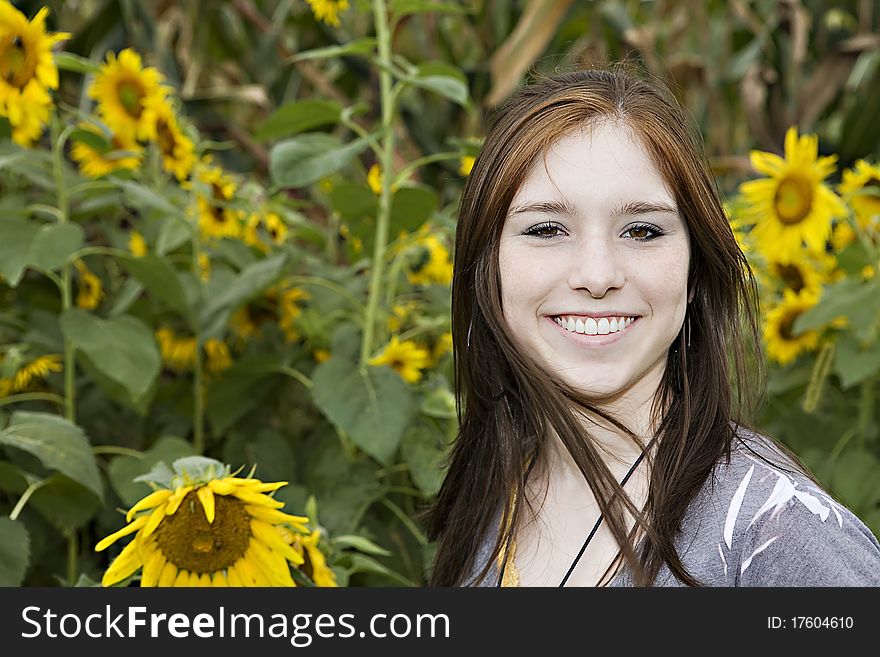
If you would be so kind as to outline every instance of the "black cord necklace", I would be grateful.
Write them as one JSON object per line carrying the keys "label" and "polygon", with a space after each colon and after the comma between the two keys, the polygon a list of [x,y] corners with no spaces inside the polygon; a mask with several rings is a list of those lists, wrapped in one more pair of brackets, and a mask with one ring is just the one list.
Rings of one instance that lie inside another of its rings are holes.
{"label": "black cord necklace", "polygon": [[[561,588],[565,585],[583,554],[603,521],[605,515],[601,514],[594,525],[577,555],[559,585]],[[501,585],[509,556],[510,544],[513,532],[508,537],[505,552],[505,557],[499,575],[497,587]],[[620,484],[623,487],[636,469],[646,453],[642,452],[630,468]],[[524,478],[527,481],[530,472],[535,463],[537,456],[537,452],[532,458]],[[520,511],[517,507],[515,515]]]}

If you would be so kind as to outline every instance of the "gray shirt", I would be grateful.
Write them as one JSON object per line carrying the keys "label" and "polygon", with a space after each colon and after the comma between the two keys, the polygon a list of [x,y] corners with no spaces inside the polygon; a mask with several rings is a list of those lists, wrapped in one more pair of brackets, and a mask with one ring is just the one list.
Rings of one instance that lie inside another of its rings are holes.
{"label": "gray shirt", "polygon": [[[853,586],[880,586],[880,543],[868,527],[848,509],[832,499],[828,493],[814,484],[767,437],[740,429],[739,434],[749,447],[776,465],[770,465],[737,441],[733,442],[729,465],[722,459],[692,502],[683,519],[682,528],[676,539],[676,549],[687,571],[706,586],[720,587]],[[473,580],[489,556],[495,537],[491,535],[482,542],[476,565],[468,581],[475,586],[498,586],[498,570],[496,562],[484,582],[475,584]],[[685,586],[664,563],[653,586],[668,587]],[[633,586],[629,570],[624,564],[609,586],[617,587]]]}

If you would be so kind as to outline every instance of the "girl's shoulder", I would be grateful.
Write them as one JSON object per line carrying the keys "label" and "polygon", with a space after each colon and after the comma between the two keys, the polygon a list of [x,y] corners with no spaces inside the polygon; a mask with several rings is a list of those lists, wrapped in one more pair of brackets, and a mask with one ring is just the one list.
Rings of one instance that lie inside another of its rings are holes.
{"label": "girl's shoulder", "polygon": [[736,437],[732,444],[730,461],[720,461],[691,506],[692,536],[699,536],[703,543],[711,540],[725,583],[737,586],[880,586],[880,543],[868,527],[850,510],[819,485],[770,437],[736,425]]}

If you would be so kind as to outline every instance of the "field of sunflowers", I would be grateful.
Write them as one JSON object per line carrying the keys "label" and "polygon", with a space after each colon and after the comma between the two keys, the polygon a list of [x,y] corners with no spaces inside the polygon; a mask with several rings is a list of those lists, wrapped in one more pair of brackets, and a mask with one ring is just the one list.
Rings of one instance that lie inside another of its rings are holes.
{"label": "field of sunflowers", "polygon": [[760,279],[769,388],[757,424],[789,445],[832,492],[880,535],[880,347],[880,165],[880,14],[871,2],[555,0],[237,0],[0,2],[0,586],[421,586],[433,553],[420,516],[443,482],[443,460],[457,432],[450,335],[451,248],[461,187],[477,154],[488,115],[529,75],[606,59],[636,58],[673,88],[700,129],[736,235]]}

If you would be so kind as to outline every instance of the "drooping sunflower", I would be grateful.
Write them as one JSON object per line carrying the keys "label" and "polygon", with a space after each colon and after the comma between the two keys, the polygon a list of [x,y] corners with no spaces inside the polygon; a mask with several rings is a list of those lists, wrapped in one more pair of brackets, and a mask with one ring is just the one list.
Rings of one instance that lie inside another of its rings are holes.
{"label": "drooping sunflower", "polygon": [[160,347],[160,351],[163,361],[169,369],[178,372],[190,371],[194,366],[196,358],[196,338],[179,336],[170,327],[160,327],[155,332],[156,339]]}
{"label": "drooping sunflower", "polygon": [[787,365],[802,353],[816,350],[819,343],[819,333],[813,330],[807,331],[797,336],[793,334],[793,324],[802,313],[815,306],[819,297],[806,290],[798,294],[786,288],[783,292],[784,298],[780,303],[767,311],[764,335],[768,356],[782,365]]}
{"label": "drooping sunflower", "polygon": [[340,27],[340,22],[339,15],[347,10],[349,6],[348,0],[307,0],[316,19],[334,27]]}
{"label": "drooping sunflower", "polygon": [[295,342],[301,338],[296,327],[296,321],[302,311],[299,302],[309,299],[311,295],[305,290],[299,287],[290,287],[283,290],[278,293],[279,326],[282,330],[285,336],[286,342]]}
{"label": "drooping sunflower", "polygon": [[318,547],[321,531],[317,529],[308,534],[293,534],[291,544],[294,550],[304,557],[304,562],[302,569],[311,579],[317,587],[337,587],[335,575],[326,562],[326,558]]}
{"label": "drooping sunflower", "polygon": [[805,245],[813,253],[821,252],[831,234],[833,218],[846,215],[846,209],[840,198],[822,181],[835,171],[836,155],[818,158],[818,138],[814,135],[798,136],[796,127],[791,126],[785,135],[785,159],[768,152],[752,151],[750,155],[752,167],[770,177],[743,183],[739,189],[749,204],[742,211],[754,226],[752,232],[757,248],[777,260],[785,261],[798,257]]}
{"label": "drooping sunflower", "polygon": [[411,340],[400,342],[397,336],[393,336],[388,344],[379,354],[368,361],[370,365],[378,366],[387,365],[395,371],[408,383],[416,383],[422,378],[422,370],[429,368],[431,356],[428,351]]}
{"label": "drooping sunflower", "polygon": [[31,22],[7,0],[0,0],[0,115],[7,117],[12,128],[12,139],[21,146],[30,146],[42,133],[48,121],[52,100],[48,90],[58,88],[58,71],[52,55],[52,49],[55,44],[70,37],[69,33],[47,33],[45,24],[49,9],[42,7]]}
{"label": "drooping sunflower", "polygon": [[134,533],[135,537],[119,554],[104,574],[101,584],[106,587],[122,582],[141,570],[140,586],[295,586],[289,566],[300,567],[305,561],[302,553],[291,545],[291,534],[310,534],[307,517],[290,515],[281,511],[285,504],[271,495],[288,482],[265,483],[257,479],[232,476],[229,467],[215,460],[202,457],[187,457],[175,461],[171,469],[162,464],[140,479],[152,482],[157,489],[135,504],[126,515],[127,526],[105,538],[96,545],[96,551],[102,551],[121,538]]}
{"label": "drooping sunflower", "polygon": [[207,368],[209,372],[215,374],[229,368],[232,364],[229,348],[224,341],[214,338],[205,341],[204,345],[204,349],[207,361]]}
{"label": "drooping sunflower", "polygon": [[[63,370],[62,362],[62,356],[53,354],[39,356],[29,361],[17,354],[7,358],[0,354],[0,373],[9,375],[0,376],[0,398],[8,396],[12,394],[29,390],[34,383],[44,380],[51,372],[59,372]],[[8,373],[3,371],[9,369]]]}
{"label": "drooping sunflower", "polygon": [[98,103],[98,110],[104,122],[113,132],[121,137],[144,141],[155,140],[157,116],[166,100],[168,88],[163,85],[164,76],[155,68],[143,66],[141,56],[132,49],[128,48],[121,51],[118,56],[111,52],[107,54],[107,60],[96,76],[87,94]]}
{"label": "drooping sunflower", "polygon": [[[288,227],[278,214],[273,212],[267,212],[263,214],[253,213],[248,218],[244,230],[243,241],[250,246],[255,246],[267,254],[270,250],[270,244],[277,245],[284,243],[288,235]],[[268,239],[268,243],[263,237],[263,233]]]}
{"label": "drooping sunflower", "polygon": [[100,278],[93,273],[82,260],[75,260],[74,265],[80,274],[76,300],[76,305],[81,308],[91,310],[97,308],[104,296],[103,287]]}
{"label": "drooping sunflower", "polygon": [[406,273],[408,281],[414,285],[428,285],[434,283],[448,286],[452,280],[453,266],[449,258],[449,251],[436,235],[427,234],[419,240],[418,246],[421,250],[419,258],[414,265],[409,268]]}
{"label": "drooping sunflower", "polygon": [[129,135],[113,135],[108,140],[99,127],[83,123],[80,127],[83,131],[95,135],[96,139],[78,139],[74,137],[72,141],[71,156],[78,164],[81,172],[88,177],[98,178],[118,170],[135,170],[140,166],[141,162],[142,147]]}
{"label": "drooping sunflower", "polygon": [[192,172],[196,163],[195,147],[191,139],[183,133],[177,118],[170,104],[166,101],[157,106],[156,115],[156,142],[162,157],[163,169],[168,173],[173,175],[180,181],[186,180]]}

